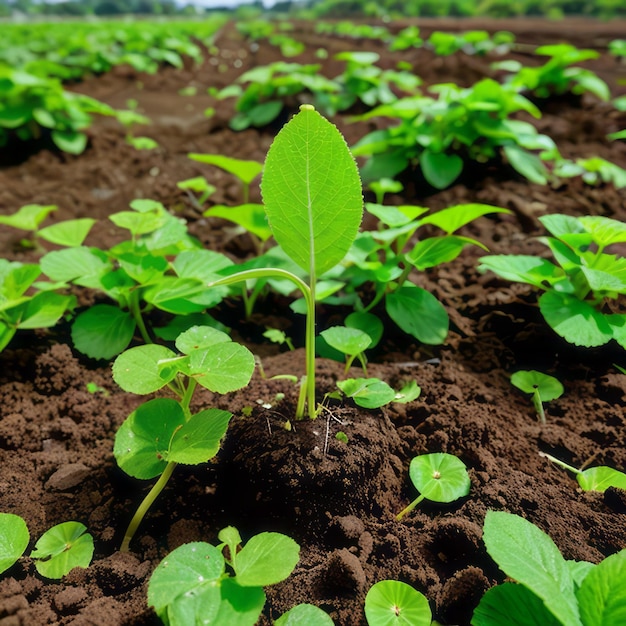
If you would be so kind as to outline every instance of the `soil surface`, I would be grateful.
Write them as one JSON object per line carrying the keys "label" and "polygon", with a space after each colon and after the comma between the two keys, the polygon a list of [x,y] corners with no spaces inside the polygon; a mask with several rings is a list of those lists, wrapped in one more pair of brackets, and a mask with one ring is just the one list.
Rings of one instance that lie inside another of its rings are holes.
{"label": "soil surface", "polygon": [[[59,582],[40,579],[30,558],[23,558],[0,579],[0,626],[72,625],[151,625],[160,623],[146,603],[146,582],[159,560],[185,541],[216,541],[219,529],[234,524],[245,538],[264,530],[284,531],[302,545],[300,564],[288,581],[268,589],[264,625],[298,602],[311,602],[327,611],[338,626],[364,625],[363,600],[372,583],[388,578],[406,581],[428,596],[436,619],[443,624],[467,625],[483,592],[504,579],[481,543],[482,524],[488,508],[521,514],[550,534],[566,558],[596,562],[626,546],[625,494],[611,488],[604,494],[580,491],[574,478],[538,455],[543,450],[579,467],[593,464],[626,469],[626,379],[612,364],[626,365],[623,350],[613,345],[594,350],[573,348],[556,336],[540,317],[533,292],[475,271],[481,250],[468,249],[455,261],[414,278],[443,302],[453,322],[444,346],[421,346],[389,325],[368,371],[395,386],[413,379],[423,388],[419,400],[374,411],[358,411],[348,403],[333,403],[315,422],[296,422],[290,433],[281,426],[293,413],[297,390],[287,381],[267,381],[257,373],[246,391],[215,398],[209,391],[197,395],[197,407],[217,406],[235,413],[219,457],[206,466],[179,468],[140,528],[128,554],[118,551],[125,527],[150,486],[123,474],[112,455],[115,430],[142,399],[120,391],[112,380],[109,363],[92,361],[73,350],[66,323],[45,332],[20,332],[0,355],[0,510],[24,516],[33,540],[53,524],[71,520],[83,522],[95,538],[94,562],[88,569],[76,569]],[[201,67],[166,68],[154,77],[122,68],[72,87],[122,109],[131,98],[153,124],[136,132],[159,140],[159,149],[138,152],[124,142],[124,130],[110,120],[98,120],[89,133],[89,148],[78,158],[41,148],[3,153],[0,171],[0,213],[9,214],[30,203],[58,204],[54,220],[91,216],[102,219],[86,242],[103,248],[119,240],[121,234],[105,218],[138,197],[158,200],[187,220],[191,232],[208,247],[242,260],[253,252],[251,241],[224,221],[205,218],[176,182],[202,174],[218,189],[211,200],[232,205],[241,201],[241,189],[229,175],[186,157],[192,151],[263,160],[277,128],[236,132],[227,129],[233,101],[214,102],[205,89],[227,85],[248,68],[280,59],[279,51],[265,43],[250,47],[230,25],[215,41],[220,52]],[[513,213],[480,220],[465,230],[495,253],[544,253],[544,247],[532,238],[543,233],[537,217],[548,212],[600,215],[626,220],[626,193],[606,184],[595,188],[573,179],[555,188],[533,185],[503,167],[472,172],[472,177],[438,193],[407,181],[405,192],[387,201],[420,204],[436,209],[470,201],[509,208]],[[626,66],[607,54],[606,44],[626,32],[626,23],[592,23],[588,20],[480,22],[420,21],[423,37],[432,30],[511,29],[521,44],[532,45],[566,41],[601,51],[600,59],[585,64],[606,80],[615,96],[625,92]],[[606,134],[626,127],[626,115],[590,96],[541,104],[545,114],[536,126],[555,139],[564,157],[601,156],[626,168],[626,142],[608,142]],[[439,59],[426,49],[389,54],[381,43],[318,36],[309,25],[298,23],[295,36],[308,45],[298,62],[317,62],[316,49],[326,48],[325,75],[338,74],[331,55],[340,50],[376,50],[390,68],[399,60],[411,61],[426,85],[450,81],[466,85],[491,74],[492,57],[453,56]],[[299,341],[303,319],[291,316],[284,298],[260,300],[252,320],[245,322],[239,302],[213,312],[259,357],[267,374],[303,374],[304,350],[284,351],[260,336],[267,326],[283,328]],[[414,455],[440,451],[456,454],[469,466],[471,494],[447,506],[424,502],[400,523],[393,518],[416,494],[408,479],[408,464]],[[530,399],[512,388],[509,374],[519,369],[539,369],[560,378],[566,393],[546,406],[547,424],[538,423]],[[25,234],[5,227],[0,230],[0,256],[30,262],[39,254],[20,245]],[[342,375],[342,365],[321,359],[318,365],[320,399]],[[362,135],[364,128],[340,115],[333,120],[352,144]],[[345,312],[321,308],[319,327],[341,322]],[[510,55],[530,64],[538,61],[523,48]],[[94,301],[92,294],[80,293],[82,307]],[[180,95],[184,87],[197,87],[196,96]],[[339,429],[348,435],[347,445],[334,438]],[[103,390],[90,394],[86,383],[95,383]],[[217,109],[210,119],[203,112],[210,105]]]}

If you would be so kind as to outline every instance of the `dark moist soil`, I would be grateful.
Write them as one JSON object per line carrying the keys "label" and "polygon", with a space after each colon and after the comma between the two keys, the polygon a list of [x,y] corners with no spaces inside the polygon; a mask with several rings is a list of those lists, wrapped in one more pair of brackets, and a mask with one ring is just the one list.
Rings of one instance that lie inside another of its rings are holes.
{"label": "dark moist soil", "polygon": [[[388,325],[383,345],[373,357],[369,372],[396,386],[415,379],[423,390],[418,401],[374,411],[358,411],[347,404],[332,403],[315,422],[297,422],[290,433],[282,427],[293,411],[296,390],[286,381],[266,381],[256,374],[249,389],[222,397],[199,394],[197,407],[215,406],[235,412],[222,452],[212,464],[190,468],[180,467],[140,528],[129,554],[117,552],[125,527],[149,486],[120,472],[112,455],[114,432],[141,399],[121,392],[111,380],[110,365],[89,360],[72,350],[66,325],[44,332],[21,332],[0,356],[0,509],[26,518],[33,540],[52,525],[71,519],[85,523],[95,538],[94,563],[55,582],[41,580],[29,558],[23,558],[0,580],[0,626],[158,624],[146,601],[146,584],[156,563],[184,541],[215,541],[220,527],[235,525],[245,538],[264,529],[285,532],[302,544],[301,561],[288,581],[269,589],[263,625],[299,602],[310,602],[328,611],[338,626],[364,625],[363,601],[369,586],[385,577],[406,581],[427,595],[437,620],[445,624],[468,624],[481,595],[504,578],[486,554],[480,534],[487,509],[519,513],[550,534],[566,557],[596,562],[626,546],[625,493],[610,489],[605,494],[580,492],[573,477],[538,456],[544,450],[577,466],[604,465],[625,469],[626,379],[611,364],[626,365],[622,350],[612,346],[596,350],[575,349],[558,338],[542,320],[530,290],[476,273],[477,250],[467,250],[458,260],[415,278],[445,304],[453,323],[444,346],[420,346]],[[155,76],[140,75],[125,67],[74,87],[120,108],[134,98],[153,124],[137,131],[160,141],[158,150],[139,153],[125,143],[122,129],[109,120],[99,120],[89,132],[89,148],[79,158],[44,150],[30,154],[4,153],[0,179],[0,212],[8,215],[27,203],[58,204],[54,220],[88,216],[102,219],[87,243],[105,248],[121,236],[105,218],[137,198],[155,198],[188,220],[190,230],[208,247],[241,259],[252,254],[251,242],[222,221],[204,219],[175,182],[202,174],[217,186],[215,203],[240,203],[240,189],[230,176],[186,158],[191,151],[263,160],[276,128],[230,132],[231,102],[214,103],[205,88],[230,84],[242,71],[280,58],[277,50],[262,43],[256,52],[229,26],[218,37],[219,54],[199,68],[165,69]],[[556,188],[533,185],[502,168],[474,170],[472,177],[440,193],[412,184],[388,201],[421,204],[436,209],[471,201],[509,208],[513,214],[482,219],[465,230],[497,253],[543,253],[538,216],[547,212],[601,215],[626,220],[625,194],[609,186],[589,187],[574,179]],[[626,117],[592,97],[543,103],[547,112],[537,126],[556,140],[564,157],[600,156],[626,167],[626,144],[606,141],[606,134],[626,127]],[[588,20],[480,22],[421,21],[424,37],[433,29],[462,30],[481,27],[513,30],[522,45],[566,41],[600,50],[601,58],[587,64],[608,82],[615,96],[625,91],[626,66],[605,53],[607,42],[626,33],[626,23],[593,23]],[[300,23],[295,34],[309,46],[298,62],[316,62],[316,48],[328,49],[327,75],[339,73],[331,55],[339,50],[376,49],[390,68],[399,59],[412,61],[426,84],[452,81],[467,85],[490,74],[491,57],[435,57],[424,49],[390,56],[380,43],[321,37]],[[416,495],[406,473],[412,456],[439,450],[457,455],[470,467],[471,495],[450,505],[423,504],[399,524],[393,517]],[[304,351],[284,352],[260,338],[266,326],[280,327],[299,338],[303,320],[290,317],[283,299],[261,300],[251,322],[243,322],[240,307],[223,307],[215,314],[262,359],[266,374],[302,374]],[[525,368],[550,372],[565,384],[565,395],[547,405],[547,424],[539,424],[529,399],[511,388],[510,373]],[[4,227],[0,233],[0,254],[10,259],[28,261],[37,257],[19,244],[24,234]],[[343,373],[341,364],[319,361],[319,394],[330,390]],[[334,121],[352,144],[365,130],[339,115]],[[340,312],[320,309],[319,327],[343,321]],[[179,89],[197,86],[197,96],[181,96]],[[512,53],[526,63],[537,62],[529,53]],[[339,429],[348,435],[348,445],[334,438]],[[89,394],[86,383],[96,383],[104,390]],[[217,108],[210,120],[202,113],[209,105]],[[82,306],[94,301],[89,294],[81,294]],[[241,409],[252,406],[252,416],[244,417]]]}

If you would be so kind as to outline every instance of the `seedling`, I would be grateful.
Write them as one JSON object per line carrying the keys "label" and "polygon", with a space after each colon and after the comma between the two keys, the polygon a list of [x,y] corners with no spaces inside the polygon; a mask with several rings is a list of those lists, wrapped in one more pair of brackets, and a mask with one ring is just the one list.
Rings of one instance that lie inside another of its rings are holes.
{"label": "seedling", "polygon": [[[301,399],[305,398],[310,418],[316,417],[315,386],[315,300],[317,277],[341,261],[355,238],[362,216],[361,185],[356,165],[340,132],[309,105],[303,105],[298,113],[277,135],[267,155],[261,185],[267,216],[275,239],[290,259],[308,274],[308,283],[289,271],[279,268],[261,268],[244,271],[213,282],[209,286],[227,285],[251,279],[287,279],[303,293],[306,305],[306,328],[305,333],[306,373],[302,383]],[[305,400],[298,402],[296,420],[304,417]]]}
{"label": "seedling", "polygon": [[599,466],[587,468],[583,470],[574,467],[545,452],[539,452],[540,456],[544,457],[564,469],[574,473],[581,488],[585,491],[594,491],[603,492],[609,487],[614,487],[626,490],[626,474],[607,466]]}
{"label": "seedling", "polygon": [[268,328],[263,334],[263,336],[274,343],[281,345],[285,344],[291,352],[295,349],[294,345],[291,339],[287,336],[285,332],[278,329]]}
{"label": "seedling", "polygon": [[[203,210],[202,208],[207,199],[215,192],[217,188],[209,183],[204,176],[196,177],[177,182],[177,188],[185,191],[196,208]],[[195,193],[200,195],[196,197],[193,194]]]}
{"label": "seedling", "polygon": [[[273,532],[264,532],[254,536],[241,548],[241,537],[235,528],[229,527],[221,530],[218,536],[221,543],[217,546],[201,542],[185,544],[172,551],[155,569],[148,584],[148,604],[153,607],[163,622],[172,626],[185,626],[189,624],[202,623],[209,619],[215,624],[235,624],[239,626],[254,626],[261,614],[266,598],[263,587],[279,583],[291,574],[299,559],[299,545],[287,536]],[[226,564],[232,571],[231,575],[226,570]]]}
{"label": "seedling", "polygon": [[492,588],[484,595],[474,613],[471,622],[472,626],[501,626],[504,620],[508,626],[526,626],[533,624],[556,626],[585,626],[622,623],[626,604],[626,550],[608,557],[598,564],[565,560],[552,539],[536,526],[519,516],[504,512],[488,511],[485,519],[483,537],[487,551],[505,574],[518,583],[508,582]]}
{"label": "seedling", "polygon": [[626,258],[605,252],[609,246],[626,242],[626,224],[616,220],[600,216],[584,216],[578,218],[566,215],[554,214],[538,218],[553,236],[539,238],[551,251],[557,264],[546,259],[527,255],[502,255],[482,257],[478,270],[483,271],[489,270],[505,279],[528,284],[543,292],[539,297],[539,308],[545,320],[556,333],[575,345],[590,347],[601,346],[613,339],[626,349],[626,314],[611,312],[611,303],[617,301],[621,294],[626,294],[626,280],[623,275],[626,268]]}
{"label": "seedling", "polygon": [[219,409],[205,409],[195,414],[191,413],[190,406],[197,384],[216,393],[226,393],[237,390],[247,385],[254,370],[254,358],[247,348],[231,341],[229,335],[210,327],[196,326],[181,334],[176,341],[177,354],[165,346],[152,344],[135,347],[123,352],[113,363],[113,379],[126,391],[142,395],[150,394],[166,386],[179,398],[155,398],[146,402],[133,411],[116,433],[114,454],[121,469],[133,477],[144,479],[159,478],[137,510],[125,534],[121,550],[126,551],[142,519],[165,486],[178,463],[193,465],[205,463],[216,455],[233,414]]}
{"label": "seedling", "polygon": [[[66,522],[54,526],[45,532],[38,540],[30,556],[34,560],[36,568],[40,575],[47,578],[60,579],[76,567],[88,567],[93,555],[94,545],[92,536],[85,532],[86,528],[83,524],[76,522]],[[23,554],[28,544],[30,537],[26,523],[20,516],[7,513],[0,513],[0,574],[10,568]]]}
{"label": "seedling", "polygon": [[555,377],[533,370],[521,370],[511,375],[511,383],[516,387],[526,393],[532,394],[532,398],[533,404],[542,424],[546,423],[543,403],[559,398],[563,394],[564,390],[563,386]]}
{"label": "seedling", "polygon": [[335,326],[322,331],[320,334],[329,346],[345,355],[345,366],[344,373],[347,374],[355,358],[357,358],[361,364],[364,374],[367,375],[367,361],[364,352],[372,343],[371,337],[365,332],[356,328],[351,328],[343,326]]}
{"label": "seedling", "polygon": [[420,492],[419,496],[400,512],[395,519],[399,521],[425,499],[441,503],[448,503],[465,496],[469,493],[471,486],[470,479],[465,464],[455,456],[445,453],[431,453],[412,458],[409,468],[409,475],[414,486]]}
{"label": "seedling", "polygon": [[337,381],[337,386],[341,393],[347,397],[352,399],[359,407],[370,409],[375,409],[393,402],[402,403],[408,403],[418,398],[422,390],[415,381],[411,381],[404,386],[400,391],[396,391],[385,382],[377,378],[358,378],[354,379],[350,378],[342,381]]}
{"label": "seedling", "polygon": [[431,626],[432,614],[428,601],[424,595],[406,583],[392,580],[382,580],[373,585],[368,592],[365,599],[365,614],[368,626]]}

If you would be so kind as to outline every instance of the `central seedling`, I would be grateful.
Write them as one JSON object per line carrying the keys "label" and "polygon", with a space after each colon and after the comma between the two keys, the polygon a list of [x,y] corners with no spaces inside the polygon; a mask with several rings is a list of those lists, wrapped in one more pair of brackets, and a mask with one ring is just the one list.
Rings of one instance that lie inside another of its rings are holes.
{"label": "central seedling", "polygon": [[262,268],[243,271],[215,282],[210,286],[225,285],[247,280],[277,278],[290,280],[303,294],[306,305],[306,373],[302,381],[302,395],[296,411],[296,420],[303,417],[306,403],[311,419],[316,415],[315,390],[315,300],[317,277],[333,267],[344,258],[356,236],[361,222],[363,205],[361,184],[357,167],[344,139],[337,128],[317,113],[311,105],[302,105],[300,111],[277,135],[267,155],[261,185],[261,189],[266,213],[275,239],[290,259],[307,273],[308,282],[281,268]]}

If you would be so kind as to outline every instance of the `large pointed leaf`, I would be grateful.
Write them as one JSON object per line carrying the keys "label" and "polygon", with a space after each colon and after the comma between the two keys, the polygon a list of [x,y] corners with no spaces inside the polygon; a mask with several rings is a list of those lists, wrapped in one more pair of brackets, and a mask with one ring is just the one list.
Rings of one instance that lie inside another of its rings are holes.
{"label": "large pointed leaf", "polygon": [[268,218],[276,241],[295,262],[312,276],[321,274],[335,265],[345,256],[358,231],[362,214],[362,192],[357,166],[343,138],[337,129],[310,106],[303,106],[301,110],[277,135],[267,155],[261,187]]}

